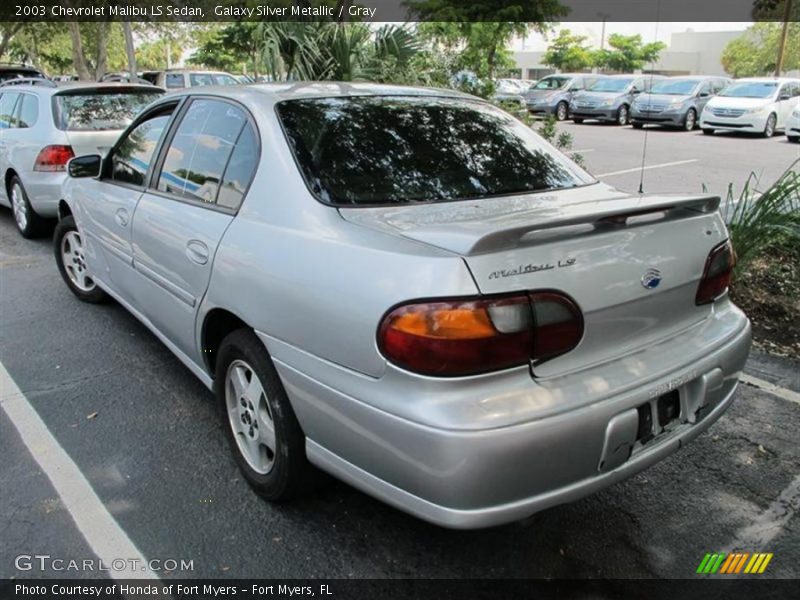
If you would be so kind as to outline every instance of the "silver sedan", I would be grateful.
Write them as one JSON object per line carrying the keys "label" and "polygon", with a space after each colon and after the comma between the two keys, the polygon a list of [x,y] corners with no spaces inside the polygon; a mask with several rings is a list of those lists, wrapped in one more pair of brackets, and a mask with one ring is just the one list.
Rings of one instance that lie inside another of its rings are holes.
{"label": "silver sedan", "polygon": [[71,159],[55,239],[55,257],[68,288],[83,301],[98,302],[112,296],[149,327],[199,379],[215,392],[227,435],[246,480],[266,499],[283,500],[310,488],[321,469],[411,514],[447,527],[476,528],[512,521],[603,488],[660,461],[708,428],[730,406],[750,344],[750,322],[727,296],[734,255],[714,196],[628,195],[597,181],[515,118],[476,98],[447,91],[360,84],[318,83],[205,88],[162,98],[137,118],[104,159],[94,154]]}

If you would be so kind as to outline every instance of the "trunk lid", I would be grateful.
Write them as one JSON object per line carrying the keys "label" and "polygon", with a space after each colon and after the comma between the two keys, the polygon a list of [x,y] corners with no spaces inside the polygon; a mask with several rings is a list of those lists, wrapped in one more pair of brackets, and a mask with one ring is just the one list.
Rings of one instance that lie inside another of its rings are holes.
{"label": "trunk lid", "polygon": [[398,207],[340,209],[340,214],[348,221],[441,248],[462,256],[483,295],[529,290],[557,290],[570,296],[581,307],[586,331],[579,346],[567,354],[532,367],[535,377],[557,376],[629,354],[657,341],[671,336],[706,318],[711,307],[695,305],[694,299],[709,251],[728,236],[718,212],[719,198],[706,196],[652,195],[628,195],[600,183],[575,189],[518,196]]}

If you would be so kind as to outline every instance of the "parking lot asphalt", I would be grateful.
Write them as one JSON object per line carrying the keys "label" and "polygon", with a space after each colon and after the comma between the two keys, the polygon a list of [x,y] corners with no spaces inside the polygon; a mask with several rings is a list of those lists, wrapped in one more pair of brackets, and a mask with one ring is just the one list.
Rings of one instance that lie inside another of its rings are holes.
{"label": "parking lot asphalt", "polygon": [[636,192],[639,188],[643,151],[645,156],[644,189],[645,193],[674,192],[699,193],[704,189],[725,199],[729,184],[733,184],[737,198],[750,173],[755,173],[760,179],[759,189],[765,189],[796,161],[800,160],[800,144],[791,144],[783,134],[769,139],[746,134],[719,132],[710,137],[697,130],[692,132],[649,126],[642,130],[594,122],[586,122],[580,125],[565,122],[558,125],[558,130],[570,133],[573,138],[572,150],[582,155],[586,167],[591,173],[609,184],[629,192]]}
{"label": "parking lot asphalt", "polygon": [[[146,558],[193,560],[193,570],[160,574],[164,577],[416,577],[420,578],[621,577],[688,578],[707,552],[738,550],[775,553],[765,577],[800,577],[800,445],[800,403],[748,385],[741,385],[733,406],[716,425],[684,449],[638,476],[574,503],[553,508],[516,524],[479,531],[449,531],[411,518],[337,481],[292,504],[270,505],[251,492],[239,474],[227,448],[211,395],[149,331],[117,304],[85,305],[72,296],[58,276],[49,239],[24,240],[15,232],[10,211],[0,209],[0,362],[87,481],[105,508]],[[75,572],[18,572],[13,561],[18,554],[46,554],[68,558],[93,558],[96,548],[79,532],[64,500],[35,461],[37,443],[25,443],[4,412],[0,415],[0,577],[85,576]],[[690,192],[703,181],[716,186],[752,167],[775,177],[800,151],[781,139],[728,139],[670,132],[652,133],[648,162],[698,161],[650,171],[647,186]],[[574,149],[593,148],[585,154],[587,166],[595,173],[619,171],[633,166],[642,132],[590,125],[561,125],[575,136]],[[794,363],[757,355],[748,364],[747,373],[800,393],[800,368]],[[622,188],[639,186],[636,177],[621,175],[607,181]],[[2,389],[0,402],[9,402],[9,389]]]}

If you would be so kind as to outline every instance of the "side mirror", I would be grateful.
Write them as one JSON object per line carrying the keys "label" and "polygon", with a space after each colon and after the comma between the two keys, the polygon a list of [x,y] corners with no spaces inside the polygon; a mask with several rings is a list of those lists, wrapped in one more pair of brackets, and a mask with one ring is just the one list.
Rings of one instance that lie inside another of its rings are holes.
{"label": "side mirror", "polygon": [[698,97],[701,98],[709,97],[711,95],[710,92],[706,91],[705,91],[698,93]]}
{"label": "side mirror", "polygon": [[641,90],[635,87],[631,90],[632,95],[633,94],[636,95],[641,93]]}
{"label": "side mirror", "polygon": [[70,177],[75,178],[97,177],[100,175],[102,164],[102,157],[96,153],[89,155],[85,155],[73,158],[68,162],[67,169]]}
{"label": "side mirror", "polygon": [[788,92],[784,92],[786,93],[782,93],[779,97],[778,100],[781,101],[787,100],[791,98],[791,96]]}

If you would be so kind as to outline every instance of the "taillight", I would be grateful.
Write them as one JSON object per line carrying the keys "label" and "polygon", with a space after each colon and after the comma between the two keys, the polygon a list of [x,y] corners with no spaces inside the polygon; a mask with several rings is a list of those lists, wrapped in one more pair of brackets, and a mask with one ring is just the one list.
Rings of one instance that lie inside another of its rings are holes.
{"label": "taillight", "polygon": [[540,292],[509,297],[479,298],[415,303],[401,306],[390,311],[384,318],[378,332],[379,348],[389,360],[406,369],[423,374],[443,376],[459,376],[483,373],[526,364],[532,360],[538,362],[567,352],[577,345],[583,335],[583,324],[580,310],[569,298],[554,292]]}
{"label": "taillight", "polygon": [[725,241],[712,249],[706,261],[704,271],[696,295],[696,304],[700,305],[712,302],[721,296],[727,289],[730,283],[735,262],[735,253],[730,241]]}
{"label": "taillight", "polygon": [[50,145],[43,148],[37,155],[33,169],[35,171],[52,172],[65,171],[67,162],[75,156],[72,147],[68,145]]}

